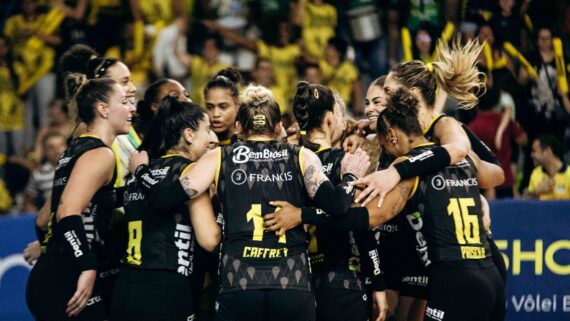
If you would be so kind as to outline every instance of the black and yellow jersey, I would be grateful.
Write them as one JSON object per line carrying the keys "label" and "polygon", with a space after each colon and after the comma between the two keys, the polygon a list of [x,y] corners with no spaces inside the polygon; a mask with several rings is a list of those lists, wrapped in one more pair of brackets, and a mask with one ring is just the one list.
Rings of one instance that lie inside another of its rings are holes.
{"label": "black and yellow jersey", "polygon": [[281,237],[276,236],[274,232],[265,231],[263,224],[263,215],[276,211],[269,201],[283,200],[301,208],[306,202],[306,192],[301,165],[301,147],[277,141],[244,141],[220,148],[220,154],[216,185],[224,219],[224,224],[220,270],[221,292],[254,289],[283,289],[310,290],[310,277],[307,253],[307,241],[304,229],[300,226],[288,231]]}
{"label": "black and yellow jersey", "polygon": [[[89,135],[83,135],[72,141],[71,144],[59,158],[54,177],[51,204],[51,217],[48,226],[48,230],[41,244],[47,255],[54,254],[58,255],[64,253],[64,247],[67,242],[63,239],[63,235],[59,235],[57,225],[56,212],[67,183],[70,177],[75,164],[80,157],[85,153],[98,148],[110,148],[101,141],[98,137]],[[97,261],[99,267],[106,265],[108,260],[107,250],[105,247],[105,241],[108,235],[111,223],[112,214],[115,207],[115,193],[114,184],[116,173],[115,171],[112,181],[98,190],[87,207],[83,210],[81,214],[84,226],[86,237]]]}
{"label": "black and yellow jersey", "polygon": [[[360,256],[359,247],[357,243],[358,237],[355,232],[344,229],[324,226],[311,226],[308,228],[309,236],[309,252],[314,284],[315,288],[332,288],[352,290],[363,290],[363,280],[360,277]],[[323,171],[334,185],[341,183],[341,161],[345,154],[342,149],[332,148],[326,149],[319,149],[316,153],[320,159],[323,166]]]}
{"label": "black and yellow jersey", "polygon": [[[169,209],[156,209],[145,196],[145,190],[137,179],[132,175],[128,177],[123,199],[125,211],[125,216],[128,233],[128,242],[123,262],[126,266],[136,269],[163,270],[176,272],[187,277],[192,274],[194,262],[193,257],[196,244],[196,239],[191,225],[188,202],[182,202],[178,204],[173,204]],[[158,181],[157,188],[162,184],[170,185],[178,182],[180,175],[190,165],[191,161],[179,155],[173,154],[150,160],[149,167],[153,179]]]}
{"label": "black and yellow jersey", "polygon": [[[468,157],[463,160],[425,177],[417,177],[411,197],[402,213],[413,231],[416,242],[416,248],[425,266],[439,262],[481,259],[490,257],[490,250],[488,240],[484,235],[480,194],[477,178],[477,171],[472,160]],[[411,159],[421,157],[436,145],[431,143],[414,147],[406,156]]]}

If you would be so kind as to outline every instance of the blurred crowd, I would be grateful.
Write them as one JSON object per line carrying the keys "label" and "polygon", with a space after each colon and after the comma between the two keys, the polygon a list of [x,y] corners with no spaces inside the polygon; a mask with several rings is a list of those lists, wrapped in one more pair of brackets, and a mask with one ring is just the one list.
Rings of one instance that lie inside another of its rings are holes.
{"label": "blurred crowd", "polygon": [[86,44],[94,48],[97,54],[120,59],[130,68],[139,99],[149,84],[157,79],[170,78],[180,81],[188,90],[193,101],[204,107],[203,87],[216,73],[230,65],[236,66],[249,82],[255,82],[271,89],[286,119],[294,123],[290,111],[297,81],[302,80],[324,84],[337,91],[346,103],[353,118],[364,118],[366,87],[400,61],[421,60],[427,63],[439,59],[435,44],[461,34],[463,40],[478,38],[485,46],[480,58],[480,69],[487,73],[487,90],[482,96],[478,107],[471,110],[457,110],[456,103],[448,99],[442,110],[465,123],[497,154],[508,178],[503,186],[487,193],[487,197],[537,197],[558,188],[570,188],[570,173],[565,165],[570,161],[570,104],[567,75],[570,68],[570,1],[562,0],[330,0],[13,0],[0,2],[0,195],[0,212],[35,211],[49,189],[58,156],[66,147],[66,140],[75,125],[65,106],[59,60],[63,53],[73,44]]}

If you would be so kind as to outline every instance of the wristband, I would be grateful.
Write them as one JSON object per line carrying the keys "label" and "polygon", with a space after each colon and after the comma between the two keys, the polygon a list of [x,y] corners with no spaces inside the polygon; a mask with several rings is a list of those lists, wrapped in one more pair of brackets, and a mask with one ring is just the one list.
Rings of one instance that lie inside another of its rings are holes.
{"label": "wristband", "polygon": [[153,187],[159,183],[160,182],[156,179],[152,177],[152,173],[148,165],[143,164],[143,165],[138,166],[136,170],[135,171],[135,176],[144,188],[149,189],[153,188]]}
{"label": "wristband", "polygon": [[61,219],[56,226],[62,239],[61,242],[62,246],[61,249],[64,255],[72,257],[76,263],[79,271],[91,270],[96,269],[96,262],[95,257],[90,248],[85,232],[82,220],[81,215],[70,215]]}
{"label": "wristband", "polygon": [[443,147],[437,146],[420,154],[398,163],[394,165],[395,168],[400,176],[401,180],[412,178],[418,176],[422,176],[430,174],[446,167],[450,165],[451,159],[447,150]]}

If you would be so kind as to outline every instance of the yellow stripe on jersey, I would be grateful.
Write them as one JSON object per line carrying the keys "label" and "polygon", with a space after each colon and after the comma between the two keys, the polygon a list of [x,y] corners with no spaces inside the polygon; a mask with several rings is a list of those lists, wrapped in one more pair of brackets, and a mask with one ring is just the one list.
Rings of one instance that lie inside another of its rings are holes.
{"label": "yellow stripe on jersey", "polygon": [[89,134],[83,134],[78,137],[80,138],[87,138],[85,137],[100,139],[98,136]]}
{"label": "yellow stripe on jersey", "polygon": [[415,194],[417,190],[419,183],[419,176],[416,176],[414,180],[414,184],[409,196],[408,195],[408,200],[412,198]]}
{"label": "yellow stripe on jersey", "polygon": [[435,122],[436,121],[441,117],[444,115],[440,114],[432,118],[432,119],[426,128],[424,128],[423,132],[424,136],[431,128]]}
{"label": "yellow stripe on jersey", "polygon": [[216,189],[218,186],[219,177],[221,169],[222,157],[221,148],[218,148],[218,162],[216,170],[215,179],[215,183]]}
{"label": "yellow stripe on jersey", "polygon": [[161,159],[173,157],[180,156],[178,157],[183,157],[182,155],[178,154],[166,154],[160,157]]}
{"label": "yellow stripe on jersey", "polygon": [[301,147],[299,153],[299,164],[301,171],[302,176],[304,177],[304,167],[302,154],[303,154],[304,147]]}
{"label": "yellow stripe on jersey", "polygon": [[115,183],[115,187],[120,187],[124,186],[123,181],[123,177],[121,171],[121,162],[117,144],[115,143],[117,142],[113,142],[112,146],[111,146],[113,153],[115,157],[116,167],[117,174]]}

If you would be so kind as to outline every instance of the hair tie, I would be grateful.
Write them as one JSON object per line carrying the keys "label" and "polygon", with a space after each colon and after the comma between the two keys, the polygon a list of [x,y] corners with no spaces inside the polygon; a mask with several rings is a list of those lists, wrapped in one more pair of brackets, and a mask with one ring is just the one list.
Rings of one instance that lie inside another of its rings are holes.
{"label": "hair tie", "polygon": [[113,60],[106,58],[105,58],[101,64],[95,69],[94,78],[97,79],[103,76],[105,72],[114,62]]}
{"label": "hair tie", "polygon": [[229,78],[223,75],[218,75],[213,78],[215,79],[220,79],[225,81],[232,82]]}
{"label": "hair tie", "polygon": [[433,73],[433,69],[434,71],[432,63],[427,63],[425,66],[425,68],[429,71],[427,72]]}
{"label": "hair tie", "polygon": [[314,92],[313,92],[315,99],[318,99],[319,98],[319,94],[317,88],[314,88]]}
{"label": "hair tie", "polygon": [[253,124],[256,125],[265,126],[266,124],[266,119],[265,115],[258,114],[253,117]]}

